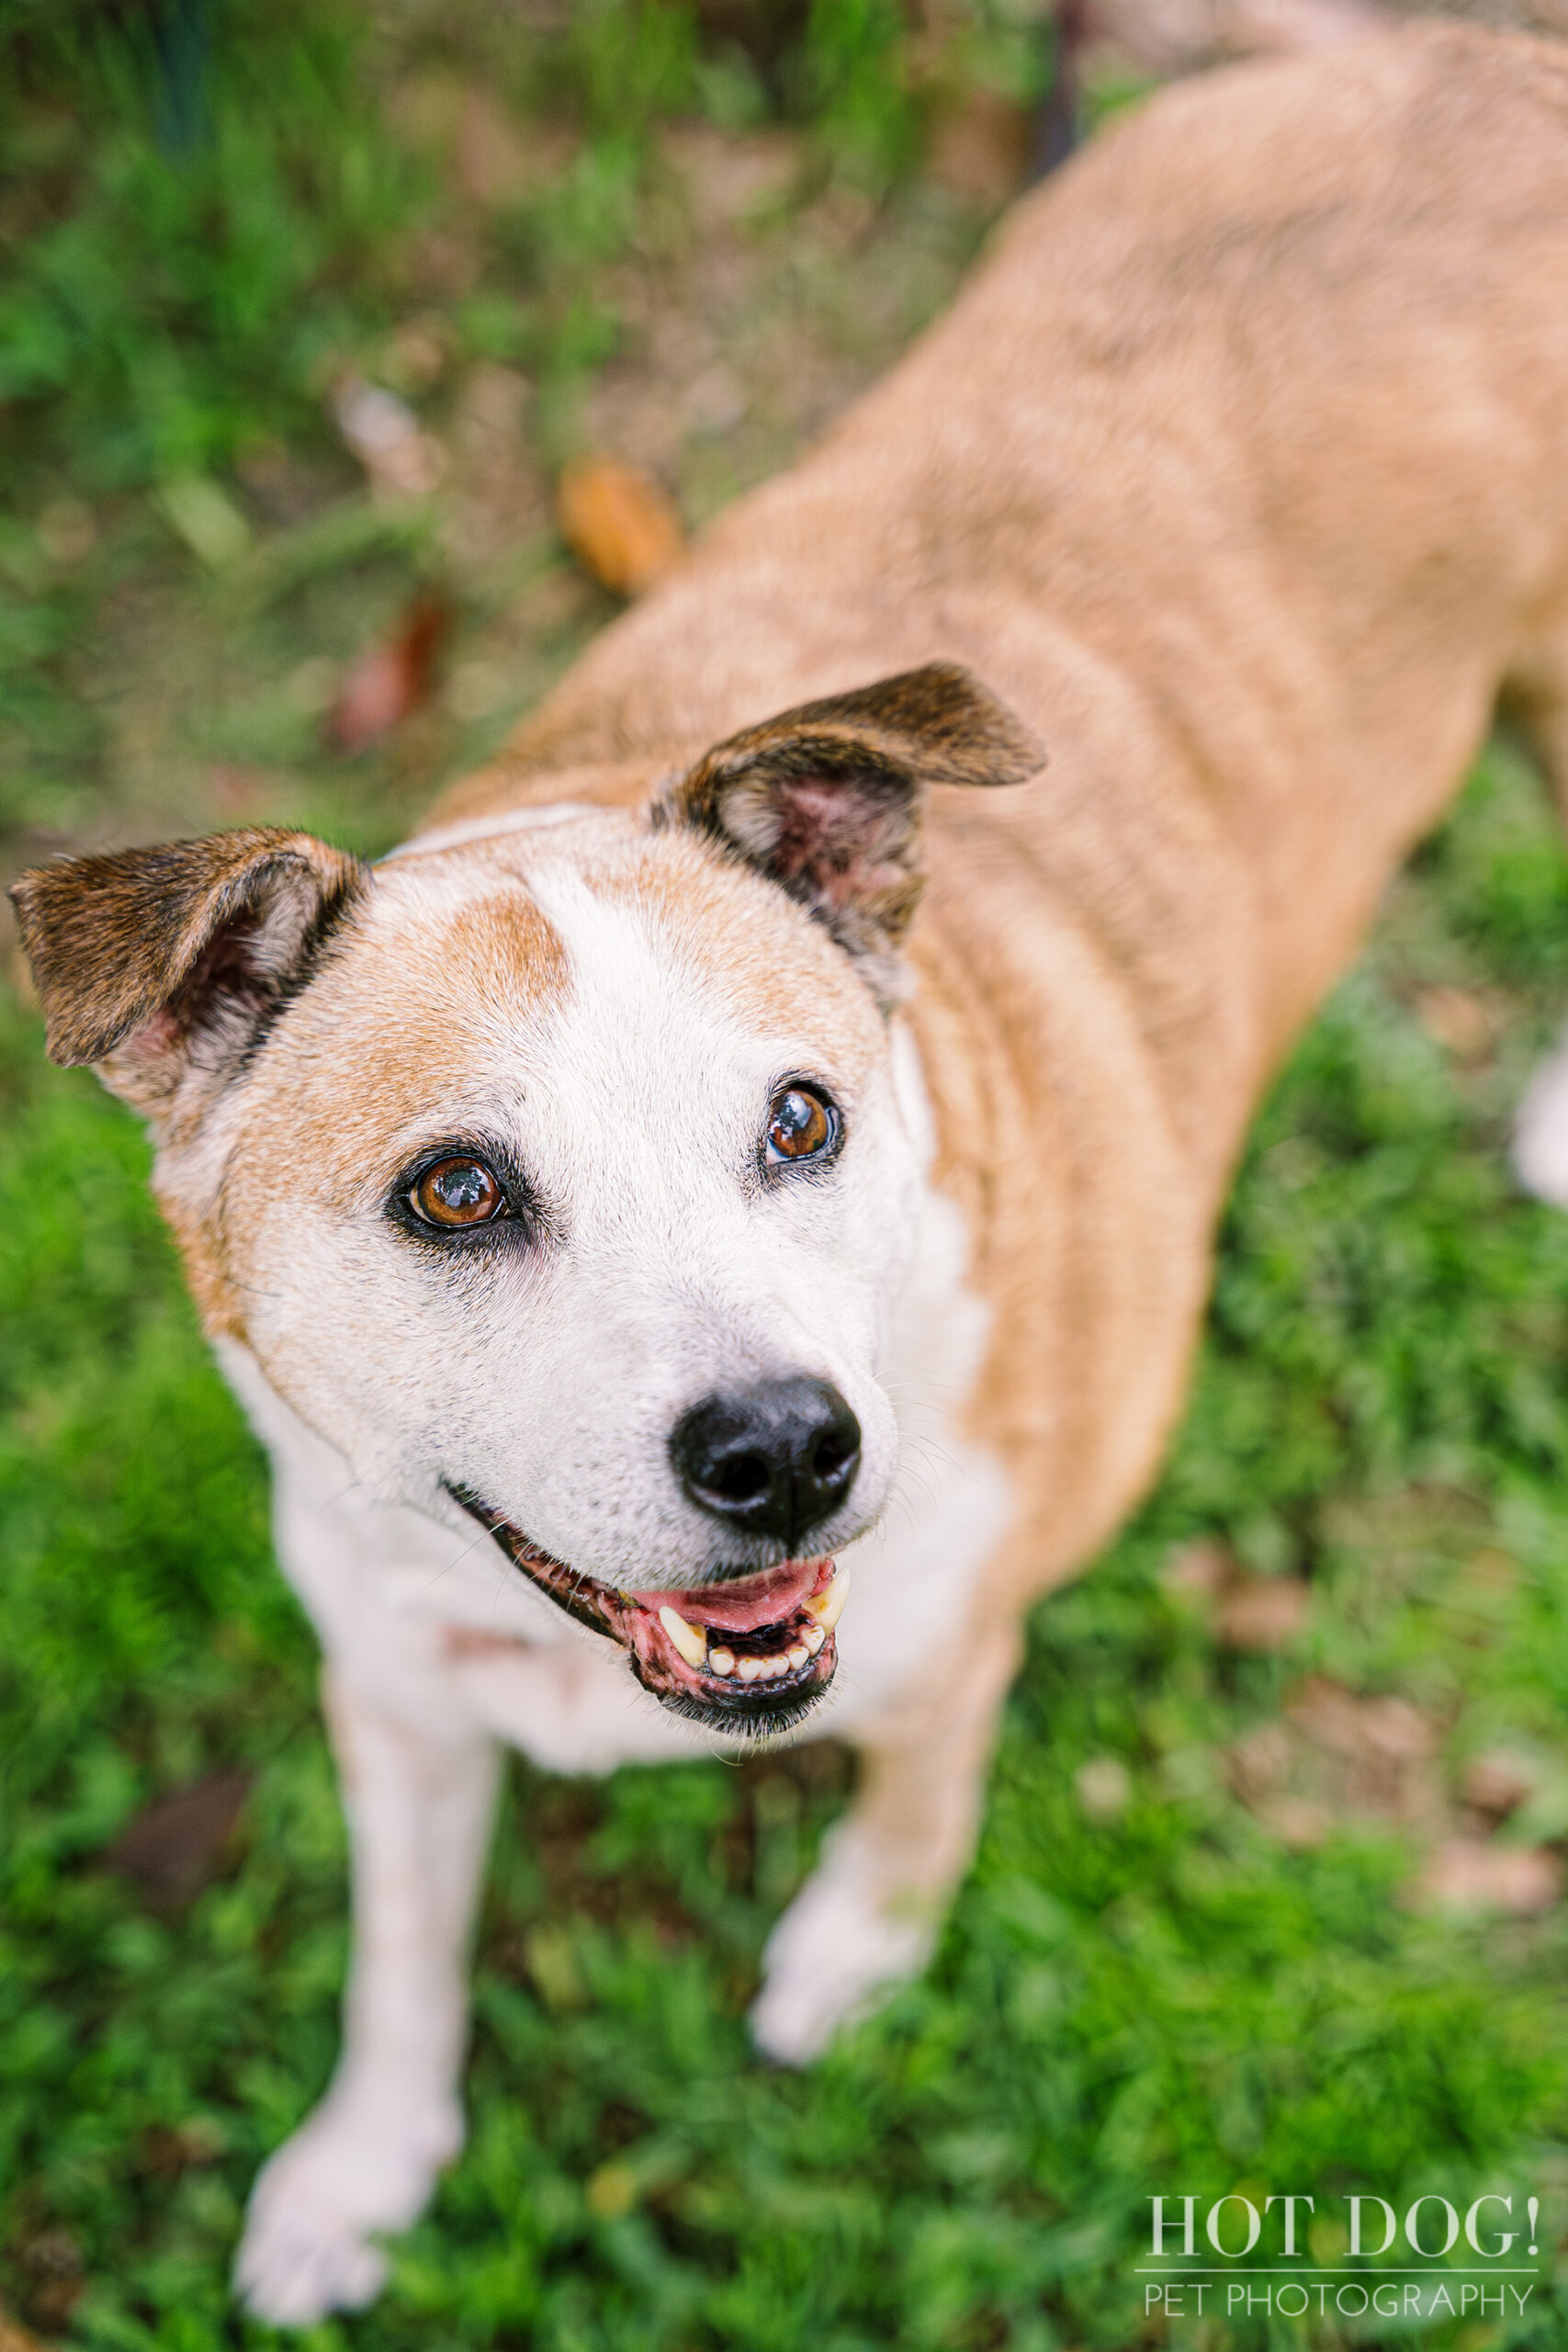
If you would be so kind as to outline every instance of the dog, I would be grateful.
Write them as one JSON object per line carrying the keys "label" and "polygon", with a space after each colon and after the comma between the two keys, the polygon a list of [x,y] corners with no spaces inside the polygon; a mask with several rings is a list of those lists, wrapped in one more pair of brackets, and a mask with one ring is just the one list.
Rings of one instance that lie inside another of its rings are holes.
{"label": "dog", "polygon": [[[502,1741],[566,1773],[829,1729],[859,1748],[859,1794],[770,1941],[753,2028],[762,2052],[801,2063],[924,1958],[974,1843],[988,1751],[1031,1602],[1093,1555],[1151,1480],[1179,1407],[1207,1293],[1215,1222],[1258,1093],[1361,935],[1392,874],[1444,808],[1505,696],[1568,797],[1568,58],[1525,38],[1426,26],[1170,90],[1111,132],[1016,211],[952,310],[801,466],[729,509],[667,583],[611,627],[499,755],[375,868],[301,833],[265,829],[46,865],[15,888],[55,1058],[90,1066],[152,1125],[156,1185],[214,1347],[274,1461],[278,1556],[317,1625],[353,1850],[354,1947],[341,2065],[321,2104],[260,2174],[236,2269],[254,2312],[295,2324],[370,2299],[385,2275],[377,2236],[410,2223],[460,2143],[465,1952]],[[1544,1190],[1568,1194],[1568,1076],[1555,1065],[1531,1097],[1518,1149]]]}

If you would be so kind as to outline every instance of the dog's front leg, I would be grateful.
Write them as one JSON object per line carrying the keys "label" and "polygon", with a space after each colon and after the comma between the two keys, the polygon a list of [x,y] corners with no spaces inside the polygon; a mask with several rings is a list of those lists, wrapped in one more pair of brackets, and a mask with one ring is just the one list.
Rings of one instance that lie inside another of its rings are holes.
{"label": "dog's front leg", "polygon": [[753,2037],[762,2052],[785,2064],[803,2064],[824,2051],[838,2027],[868,2013],[890,1989],[921,1970],[932,1950],[953,1892],[974,1852],[998,1713],[1019,1657],[1017,1630],[999,1627],[976,1636],[964,1656],[943,1661],[953,1669],[941,1689],[912,1692],[897,1713],[853,1733],[863,1758],[863,1783],[849,1815],[826,1838],[821,1861],[778,1923],[765,1950],[763,1986],[750,2014]]}
{"label": "dog's front leg", "polygon": [[387,1711],[342,1676],[328,1675],[325,1698],[352,1843],[354,1948],[345,2001],[344,2053],[325,2098],[258,2176],[236,2265],[236,2283],[253,2312],[277,2324],[307,2324],[333,2308],[357,2308],[377,2294],[388,2268],[373,2235],[407,2227],[425,2206],[440,2167],[457,2152],[464,2132],[457,2085],[466,2039],[468,1938],[497,1784],[497,1747],[484,1734],[449,1722],[434,1728]]}

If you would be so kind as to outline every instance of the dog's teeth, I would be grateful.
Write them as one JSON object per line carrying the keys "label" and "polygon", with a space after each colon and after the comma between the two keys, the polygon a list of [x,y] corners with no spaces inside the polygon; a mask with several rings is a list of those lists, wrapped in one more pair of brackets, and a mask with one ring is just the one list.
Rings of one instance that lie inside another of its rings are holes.
{"label": "dog's teeth", "polygon": [[819,1654],[824,1645],[827,1636],[820,1625],[814,1625],[807,1630],[802,1637],[807,1652],[814,1657]]}
{"label": "dog's teeth", "polygon": [[797,1669],[805,1664],[810,1653],[805,1644],[801,1643],[791,1647],[787,1654],[787,1660],[791,1669]]}
{"label": "dog's teeth", "polygon": [[833,1630],[839,1621],[847,1600],[852,1573],[841,1567],[826,1591],[809,1600],[804,1604],[807,1611],[826,1633]]}
{"label": "dog's teeth", "polygon": [[666,1605],[660,1608],[659,1618],[673,1645],[692,1668],[700,1668],[707,1662],[708,1649],[705,1629],[689,1624],[673,1608]]}
{"label": "dog's teeth", "polygon": [[765,1674],[767,1670],[764,1660],[753,1656],[746,1656],[739,1659],[738,1670],[739,1678],[746,1682],[753,1681]]}
{"label": "dog's teeth", "polygon": [[708,1665],[711,1672],[722,1677],[728,1677],[734,1673],[736,1663],[735,1654],[726,1647],[713,1647],[708,1654]]}

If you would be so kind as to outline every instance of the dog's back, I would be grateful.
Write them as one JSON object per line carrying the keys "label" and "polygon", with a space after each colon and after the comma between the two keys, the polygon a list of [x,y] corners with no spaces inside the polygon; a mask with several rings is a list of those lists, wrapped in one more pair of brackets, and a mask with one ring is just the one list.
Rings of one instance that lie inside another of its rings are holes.
{"label": "dog's back", "polygon": [[[1313,61],[1243,68],[1166,93],[1020,209],[957,304],[805,464],[730,509],[669,586],[608,632],[488,771],[444,802],[432,820],[552,791],[559,769],[701,743],[773,707],[937,652],[971,663],[1038,727],[1052,753],[1053,782],[1023,804],[938,797],[939,829],[1028,841],[1050,885],[1131,959],[1178,923],[1213,953],[1216,911],[1239,946],[1238,883],[1254,928],[1221,993],[1252,1000],[1249,1091],[1347,953],[1391,865],[1429,822],[1509,679],[1543,690],[1555,635],[1568,628],[1568,58],[1548,44],[1450,27],[1408,27]],[[1215,996],[1184,956],[1150,972],[1161,1030],[1175,1041],[1184,996],[1203,1045],[1182,1086],[1193,1132],[1213,1136]],[[1206,881],[1170,829],[1213,847]]]}
{"label": "dog's back", "polygon": [[1568,58],[1540,41],[1450,27],[1404,27],[1311,61],[1243,68],[1167,92],[1019,209],[955,306],[805,464],[731,508],[668,586],[607,632],[491,768],[446,798],[433,822],[530,798],[620,794],[615,763],[673,756],[777,706],[939,655],[970,663],[1036,726],[1051,754],[1045,781],[1024,797],[934,793],[930,893],[911,948],[923,980],[914,1010],[944,1143],[944,1184],[963,1204],[997,1324],[976,1417],[1037,1498],[1020,1576],[1045,1583],[1107,1533],[1158,1454],[1207,1283],[1207,1235],[1261,1082],[1351,950],[1393,869],[1441,808],[1507,687],[1527,694],[1568,785]]}

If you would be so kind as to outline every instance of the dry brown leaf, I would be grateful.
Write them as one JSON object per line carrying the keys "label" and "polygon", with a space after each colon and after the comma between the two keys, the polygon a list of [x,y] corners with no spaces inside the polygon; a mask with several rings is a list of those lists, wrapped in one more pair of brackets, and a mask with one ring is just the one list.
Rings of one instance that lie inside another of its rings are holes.
{"label": "dry brown leaf", "polygon": [[429,699],[434,689],[438,655],[450,624],[450,611],[444,600],[428,592],[413,601],[389,639],[360,655],[349,669],[324,722],[324,735],[333,747],[351,756],[363,752],[392,732]]}
{"label": "dry brown leaf", "polygon": [[1478,1754],[1469,1761],[1462,1775],[1461,1791],[1466,1801],[1482,1812],[1500,1817],[1515,1810],[1536,1792],[1537,1776],[1525,1760],[1506,1750],[1495,1749]]}
{"label": "dry brown leaf", "polygon": [[1242,1573],[1234,1555],[1213,1538],[1198,1538],[1174,1548],[1160,1567],[1159,1581],[1170,1592],[1201,1600],[1214,1597]]}
{"label": "dry brown leaf", "polygon": [[976,89],[968,92],[960,105],[938,118],[928,153],[927,172],[936,185],[964,200],[988,207],[1001,205],[1021,189],[1030,174],[1034,121],[1029,109],[994,91]]}
{"label": "dry brown leaf", "polygon": [[1305,1679],[1290,1696],[1285,1715],[1257,1724],[1232,1746],[1226,1761],[1233,1791],[1272,1833],[1294,1847],[1317,1843],[1339,1816],[1390,1821],[1429,1837],[1440,1834],[1450,1822],[1436,1758],[1439,1731],[1410,1702],[1395,1694],[1364,1700],[1323,1676]]}
{"label": "dry brown leaf", "polygon": [[1302,1632],[1308,1617],[1311,1597],[1309,1586],[1298,1579],[1282,1577],[1244,1577],[1234,1582],[1222,1595],[1216,1613],[1216,1628],[1222,1640],[1236,1649],[1263,1653],[1282,1649]]}
{"label": "dry brown leaf", "polygon": [[679,560],[684,546],[683,525],[670,496],[647,470],[613,457],[592,457],[570,467],[562,476],[558,490],[558,515],[562,535],[583,568],[603,585],[619,594],[633,597],[649,588]]}
{"label": "dry brown leaf", "polygon": [[1414,999],[1416,1016],[1422,1029],[1436,1043],[1462,1060],[1475,1059],[1484,1054],[1495,1041],[1497,1024],[1493,1010],[1476,995],[1449,985],[1435,985],[1422,989]]}
{"label": "dry brown leaf", "polygon": [[1435,1752],[1438,1732],[1411,1702],[1394,1694],[1364,1700],[1324,1676],[1308,1677],[1290,1696],[1286,1711],[1317,1745],[1351,1759],[1374,1756],[1400,1763],[1422,1760]]}
{"label": "dry brown leaf", "polygon": [[36,2335],[4,2311],[0,2309],[0,2352],[47,2352],[47,2348]]}
{"label": "dry brown leaf", "polygon": [[1257,1808],[1259,1820],[1283,1845],[1301,1851],[1320,1845],[1326,1839],[1335,1823],[1331,1807],[1315,1800],[1286,1795],[1269,1800]]}
{"label": "dry brown leaf", "polygon": [[213,1773],[155,1802],[132,1820],[105,1853],[107,1867],[133,1881],[150,1908],[172,1909],[189,1902],[218,1873],[223,1851],[236,1826],[252,1781],[252,1774],[238,1770]]}
{"label": "dry brown leaf", "polygon": [[1508,1846],[1460,1837],[1444,1842],[1430,1857],[1414,1886],[1415,1899],[1441,1907],[1461,1910],[1499,1910],[1517,1917],[1535,1916],[1552,1906],[1562,1892],[1562,1861],[1548,1849]]}

